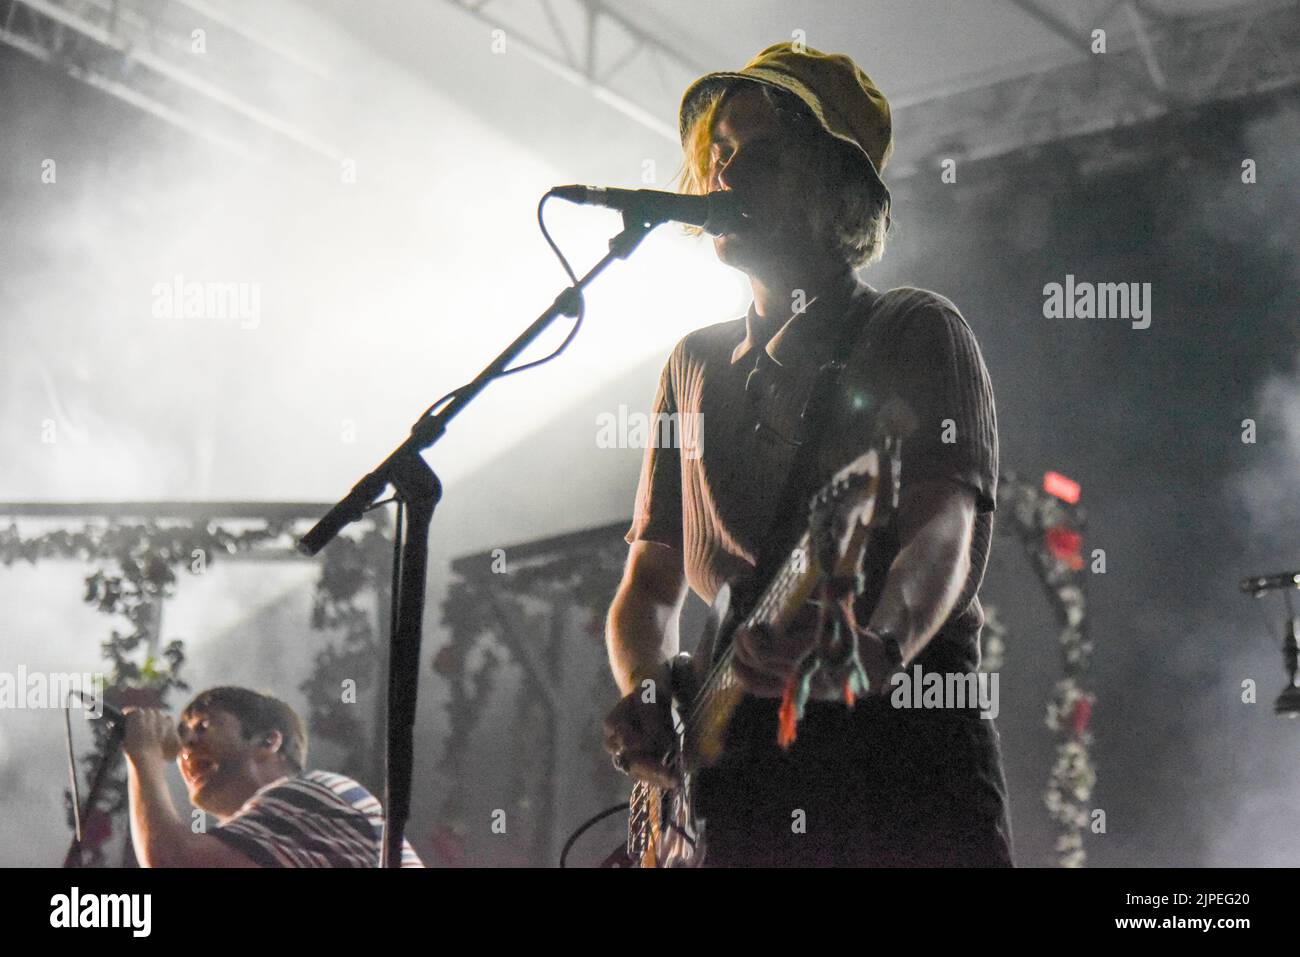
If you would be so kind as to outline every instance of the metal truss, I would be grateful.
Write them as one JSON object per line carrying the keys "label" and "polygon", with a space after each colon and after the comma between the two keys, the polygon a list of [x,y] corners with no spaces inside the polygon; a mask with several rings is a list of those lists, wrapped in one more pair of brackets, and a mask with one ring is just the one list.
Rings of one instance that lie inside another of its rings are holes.
{"label": "metal truss", "polygon": [[[239,23],[213,3],[195,0],[0,0],[0,41],[212,145],[247,158],[264,158],[281,147],[306,152],[337,163],[344,155],[328,141],[279,114],[269,81],[273,76],[291,74],[299,83],[327,82],[327,72],[308,57]],[[195,52],[193,34],[201,28],[208,36],[212,52]]]}
{"label": "metal truss", "polygon": [[[889,173],[895,181],[935,168],[942,158],[979,160],[1058,140],[1145,122],[1206,103],[1256,95],[1294,86],[1300,78],[1300,4],[1293,0],[1251,0],[1209,13],[1185,13],[1169,0],[1005,0],[1075,48],[1066,63],[1059,54],[1037,65],[1013,64],[915,95],[892,97],[900,143]],[[539,0],[506,4],[503,0],[443,0],[497,30],[547,70],[580,87],[644,127],[677,143],[677,131],[671,121],[678,97],[692,79],[725,63],[701,64],[599,0]],[[1107,32],[1107,53],[1091,53],[1093,29]],[[653,66],[653,74],[633,70],[640,60]]]}
{"label": "metal truss", "polygon": [[[1147,0],[1006,0],[1074,46],[1077,58],[1015,75],[988,75],[919,97],[894,100],[899,149],[889,170],[891,182],[937,170],[942,159],[981,160],[1056,141],[1150,122],[1170,113],[1185,113],[1207,104],[1265,94],[1296,86],[1300,79],[1300,6],[1295,0],[1258,0],[1206,14],[1180,15]],[[1091,53],[1092,30],[1107,30],[1107,53]]]}
{"label": "metal truss", "polygon": [[[1256,0],[1209,13],[1186,14],[1168,0],[1006,0],[1007,4],[1068,42],[1075,52],[1065,64],[1058,55],[1036,67],[1014,64],[916,95],[893,96],[899,145],[888,174],[894,182],[934,169],[942,159],[980,160],[1063,139],[1149,122],[1168,113],[1296,86],[1300,69],[1300,1]],[[336,164],[345,158],[327,139],[287,118],[288,105],[277,108],[269,77],[289,76],[299,83],[329,83],[327,71],[303,54],[240,23],[211,0],[0,0],[0,41],[217,146],[244,156],[264,157],[279,147],[308,152]],[[440,0],[489,27],[547,71],[582,89],[629,119],[676,144],[675,106],[687,83],[709,70],[665,38],[600,0]],[[198,55],[191,51],[191,31],[200,27],[221,37],[222,55]],[[1107,30],[1107,53],[1091,53],[1092,30]]]}
{"label": "metal truss", "polygon": [[[467,660],[481,640],[494,650],[483,661],[503,657],[522,668],[523,678],[509,715],[492,709],[488,696],[492,685],[485,669],[471,679],[461,674],[453,680],[467,691],[453,695],[448,705],[451,728],[442,765],[450,772],[453,797],[449,806],[460,810],[471,783],[466,769],[473,757],[469,734],[481,721],[493,723],[492,731],[514,741],[529,741],[516,773],[522,804],[530,810],[528,866],[549,866],[556,861],[564,838],[560,830],[565,804],[604,806],[622,791],[622,782],[600,750],[592,748],[592,735],[602,716],[594,706],[608,696],[609,679],[601,662],[592,669],[592,624],[600,635],[605,606],[617,587],[626,546],[622,538],[627,523],[597,527],[452,559],[453,577],[443,604],[443,618],[454,660]],[[565,778],[566,748],[581,754],[588,773]],[[501,574],[498,560],[508,555],[509,574]],[[578,678],[586,673],[596,678],[589,688]]]}
{"label": "metal truss", "polygon": [[497,0],[444,0],[492,29],[503,31],[503,41],[516,45],[540,66],[572,84],[589,91],[592,96],[646,128],[678,144],[676,124],[664,117],[674,117],[677,99],[691,81],[709,70],[679,49],[600,0],[541,0],[528,4],[510,4]]}

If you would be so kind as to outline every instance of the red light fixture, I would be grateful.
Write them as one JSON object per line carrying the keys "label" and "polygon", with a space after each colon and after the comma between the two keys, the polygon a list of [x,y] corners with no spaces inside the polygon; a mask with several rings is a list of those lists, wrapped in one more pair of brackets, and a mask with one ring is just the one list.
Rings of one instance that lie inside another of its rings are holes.
{"label": "red light fixture", "polygon": [[1080,496],[1081,488],[1078,483],[1059,473],[1052,471],[1044,473],[1043,484],[1044,491],[1070,504],[1077,504]]}

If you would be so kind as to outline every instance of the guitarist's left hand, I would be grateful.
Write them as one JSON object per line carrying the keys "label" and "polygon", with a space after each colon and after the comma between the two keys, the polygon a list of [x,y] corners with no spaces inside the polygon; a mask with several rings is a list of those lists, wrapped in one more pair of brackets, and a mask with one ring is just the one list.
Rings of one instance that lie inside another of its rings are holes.
{"label": "guitarist's left hand", "polygon": [[[781,698],[794,669],[811,648],[815,640],[816,610],[809,608],[783,634],[740,628],[733,637],[734,653],[732,667],[746,693],[760,697]],[[861,634],[858,641],[858,654],[870,683],[867,694],[885,694],[890,688],[889,680],[895,670],[881,640],[875,633],[868,630]],[[836,701],[843,699],[843,687],[826,679],[825,670],[820,670],[813,680],[812,695],[815,700]]]}

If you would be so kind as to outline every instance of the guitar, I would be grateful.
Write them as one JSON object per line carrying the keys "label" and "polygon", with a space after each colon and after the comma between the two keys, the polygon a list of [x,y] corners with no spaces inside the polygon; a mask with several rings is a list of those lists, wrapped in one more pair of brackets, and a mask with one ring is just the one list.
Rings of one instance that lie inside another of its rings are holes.
{"label": "guitar", "polygon": [[[671,665],[672,712],[676,741],[662,762],[675,770],[679,785],[667,790],[638,780],[630,797],[627,842],[606,859],[607,866],[662,867],[700,867],[705,855],[705,822],[696,812],[693,791],[696,772],[715,763],[724,754],[727,725],[744,695],[732,668],[733,646],[730,638],[741,626],[778,635],[793,622],[809,601],[820,595],[824,613],[829,582],[856,581],[860,593],[863,584],[858,578],[871,537],[888,524],[897,508],[900,467],[898,439],[886,438],[835,474],[810,502],[808,525],[793,549],[746,612],[733,607],[732,588],[725,584],[713,601],[703,635],[693,655],[679,654]],[[792,741],[795,716],[784,714],[789,702],[783,704],[783,727]],[[846,700],[851,706],[854,693],[846,688]]]}

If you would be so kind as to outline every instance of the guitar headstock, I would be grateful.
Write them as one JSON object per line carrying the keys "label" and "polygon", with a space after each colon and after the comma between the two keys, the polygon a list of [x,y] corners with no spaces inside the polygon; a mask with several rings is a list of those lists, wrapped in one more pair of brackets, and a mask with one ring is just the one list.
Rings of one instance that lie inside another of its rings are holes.
{"label": "guitar headstock", "polygon": [[813,499],[810,505],[810,527],[820,566],[834,576],[855,575],[860,555],[872,527],[883,523],[897,503],[897,440],[886,440],[854,459],[838,471]]}

